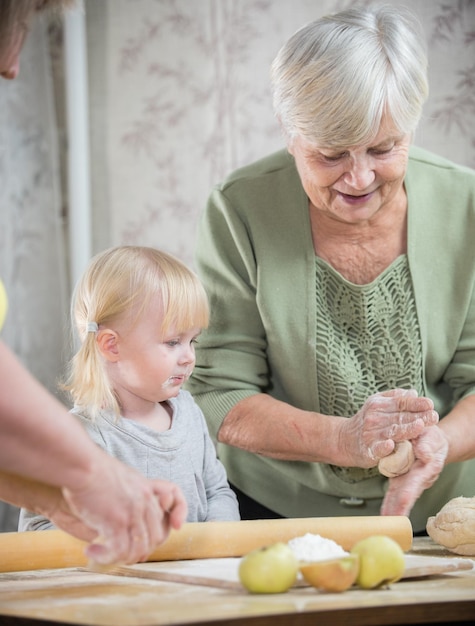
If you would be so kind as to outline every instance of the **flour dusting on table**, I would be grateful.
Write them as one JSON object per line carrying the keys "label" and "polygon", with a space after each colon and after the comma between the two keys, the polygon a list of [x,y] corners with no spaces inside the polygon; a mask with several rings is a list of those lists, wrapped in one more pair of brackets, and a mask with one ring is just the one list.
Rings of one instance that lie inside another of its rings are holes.
{"label": "flour dusting on table", "polygon": [[296,557],[300,561],[313,561],[326,560],[339,557],[348,554],[341,546],[334,541],[312,533],[308,533],[304,535],[293,539],[288,542],[289,547],[292,549]]}

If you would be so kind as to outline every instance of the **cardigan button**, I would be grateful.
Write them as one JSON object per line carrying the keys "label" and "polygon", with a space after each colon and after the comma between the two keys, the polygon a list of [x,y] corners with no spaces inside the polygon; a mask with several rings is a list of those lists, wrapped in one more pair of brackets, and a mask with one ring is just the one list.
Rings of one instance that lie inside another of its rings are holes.
{"label": "cardigan button", "polygon": [[360,498],[352,497],[344,497],[346,498],[341,498],[339,502],[341,506],[348,507],[360,507],[364,505],[365,504],[365,500]]}

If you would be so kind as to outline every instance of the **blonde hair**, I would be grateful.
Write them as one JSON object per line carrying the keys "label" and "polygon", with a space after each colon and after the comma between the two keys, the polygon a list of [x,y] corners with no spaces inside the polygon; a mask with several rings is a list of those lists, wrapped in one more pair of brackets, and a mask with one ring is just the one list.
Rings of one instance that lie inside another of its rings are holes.
{"label": "blonde hair", "polygon": [[355,8],[318,19],[298,30],[279,51],[271,67],[274,110],[289,141],[298,134],[313,142],[330,147],[343,148],[373,140],[378,132],[383,116],[387,114],[401,134],[411,133],[416,129],[428,91],[426,50],[422,32],[415,16],[400,7],[384,6]]}
{"label": "blonde hair", "polygon": [[80,341],[80,346],[70,363],[68,379],[62,387],[69,391],[75,405],[87,411],[88,415],[93,418],[103,409],[114,411],[116,415],[120,413],[120,407],[105,370],[104,363],[97,344],[94,329],[104,327],[124,319],[133,324],[137,322],[153,298],[158,296],[162,307],[156,314],[162,316],[161,329],[163,336],[173,327],[178,334],[194,327],[205,328],[209,321],[209,308],[207,296],[201,281],[187,266],[173,256],[153,248],[136,246],[119,246],[107,250],[94,257],[74,290],[71,307],[71,321]]}

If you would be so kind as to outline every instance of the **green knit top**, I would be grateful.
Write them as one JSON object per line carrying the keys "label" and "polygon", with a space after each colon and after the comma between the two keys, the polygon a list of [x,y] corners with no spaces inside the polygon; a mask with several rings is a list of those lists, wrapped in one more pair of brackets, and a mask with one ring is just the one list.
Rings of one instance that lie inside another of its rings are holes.
{"label": "green knit top", "polygon": [[[356,285],[346,280],[328,264],[320,258],[316,258],[316,297],[318,314],[317,319],[316,342],[317,378],[319,382],[319,395],[320,411],[325,415],[352,416],[361,408],[369,394],[396,388],[416,389],[419,394],[423,394],[421,340],[407,258],[404,254],[398,258],[370,284]],[[331,470],[345,482],[354,483],[379,474],[377,467],[368,469],[330,466]]]}

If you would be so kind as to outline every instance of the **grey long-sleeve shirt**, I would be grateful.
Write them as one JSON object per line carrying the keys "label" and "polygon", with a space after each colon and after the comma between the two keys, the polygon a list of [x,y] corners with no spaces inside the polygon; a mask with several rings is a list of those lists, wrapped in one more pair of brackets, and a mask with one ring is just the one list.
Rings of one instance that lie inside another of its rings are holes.
{"label": "grey long-sleeve shirt", "polygon": [[[181,390],[178,396],[169,400],[173,413],[171,427],[168,431],[158,432],[133,420],[121,417],[116,420],[112,414],[104,412],[93,422],[75,408],[72,412],[84,426],[93,440],[110,454],[150,478],[158,478],[176,483],[182,490],[188,505],[187,522],[199,522],[217,520],[240,520],[237,500],[228,483],[224,467],[217,457],[203,414],[189,392]],[[22,509],[20,514],[19,531],[54,529],[53,524],[43,516]]]}

